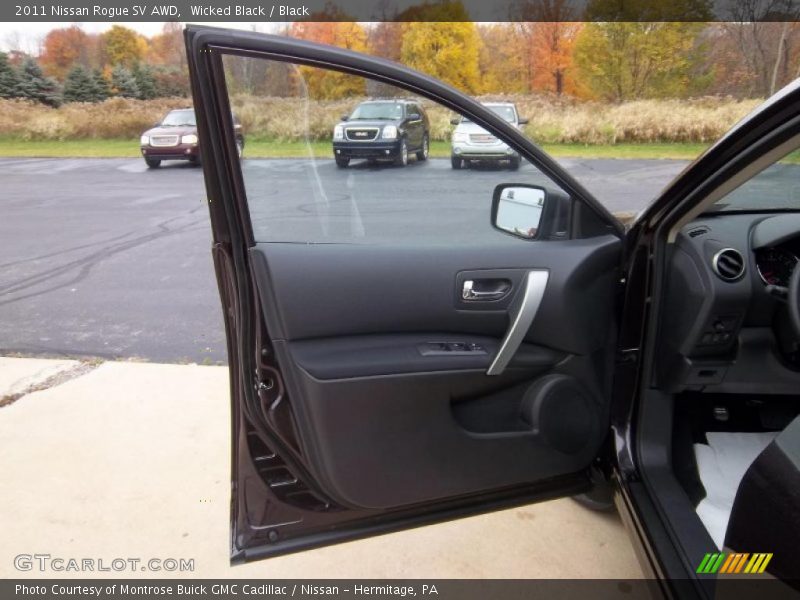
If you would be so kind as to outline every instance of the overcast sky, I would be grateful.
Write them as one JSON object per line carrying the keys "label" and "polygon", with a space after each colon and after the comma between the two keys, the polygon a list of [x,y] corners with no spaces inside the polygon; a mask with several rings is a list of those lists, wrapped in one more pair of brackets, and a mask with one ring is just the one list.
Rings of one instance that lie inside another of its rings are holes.
{"label": "overcast sky", "polygon": [[[37,53],[42,40],[51,29],[69,27],[71,23],[59,22],[41,22],[19,23],[0,22],[0,49],[5,51],[17,49],[30,53]],[[148,37],[160,32],[163,28],[164,22],[86,22],[76,24],[80,25],[83,30],[89,33],[99,33],[105,31],[115,24],[119,24],[134,30]],[[224,22],[226,23],[204,23],[205,25],[244,29],[251,29],[255,27],[257,31],[270,32],[284,24],[280,23],[267,23],[263,22],[255,23]]]}

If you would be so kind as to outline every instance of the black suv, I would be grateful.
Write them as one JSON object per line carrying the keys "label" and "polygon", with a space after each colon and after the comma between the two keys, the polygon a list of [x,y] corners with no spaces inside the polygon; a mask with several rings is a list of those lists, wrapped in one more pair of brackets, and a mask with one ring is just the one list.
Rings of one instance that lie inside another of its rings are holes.
{"label": "black suv", "polygon": [[429,150],[430,130],[429,119],[419,102],[412,99],[382,99],[361,102],[350,115],[344,115],[341,122],[335,126],[333,134],[333,149],[337,167],[346,168],[352,158],[365,158],[372,162],[379,160],[390,160],[400,166],[406,166],[410,152],[415,152],[418,160],[423,161],[427,159]]}

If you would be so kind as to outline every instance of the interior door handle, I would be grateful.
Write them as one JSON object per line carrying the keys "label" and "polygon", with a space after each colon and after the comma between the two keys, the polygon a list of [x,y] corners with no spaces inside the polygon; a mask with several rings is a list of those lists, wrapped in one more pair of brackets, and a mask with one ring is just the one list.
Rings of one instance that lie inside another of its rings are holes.
{"label": "interior door handle", "polygon": [[537,313],[544,295],[549,276],[548,270],[532,270],[527,273],[523,285],[521,301],[515,305],[515,309],[512,317],[511,324],[502,342],[487,371],[488,376],[500,375],[505,369],[518,349],[529,329]]}
{"label": "interior door handle", "polygon": [[462,299],[466,301],[489,301],[501,299],[510,291],[511,287],[510,281],[502,280],[492,281],[487,285],[488,289],[476,289],[475,280],[466,280],[463,282],[462,295]]}

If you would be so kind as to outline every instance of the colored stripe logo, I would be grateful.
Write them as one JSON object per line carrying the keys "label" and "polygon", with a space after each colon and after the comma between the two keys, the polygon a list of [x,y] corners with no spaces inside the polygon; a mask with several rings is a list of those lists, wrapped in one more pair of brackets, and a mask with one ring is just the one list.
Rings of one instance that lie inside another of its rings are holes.
{"label": "colored stripe logo", "polygon": [[740,573],[751,574],[760,574],[764,572],[774,553],[706,553],[696,571],[699,574],[736,574]]}

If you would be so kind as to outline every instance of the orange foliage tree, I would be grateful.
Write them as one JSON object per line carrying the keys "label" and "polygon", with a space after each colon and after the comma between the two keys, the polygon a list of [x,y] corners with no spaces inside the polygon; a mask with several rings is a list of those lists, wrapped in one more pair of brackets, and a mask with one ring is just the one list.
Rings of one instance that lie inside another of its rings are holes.
{"label": "orange foliage tree", "polygon": [[[358,22],[342,21],[301,21],[292,23],[289,32],[290,36],[310,41],[331,45],[362,52],[366,50],[367,42],[367,35],[363,27]],[[329,70],[312,67],[300,66],[298,70],[304,80],[309,96],[316,99],[336,99],[356,95],[363,95],[366,89],[365,82],[363,78]]]}
{"label": "orange foliage tree", "polygon": [[553,92],[559,95],[565,94],[576,95],[577,87],[573,71],[573,55],[575,40],[581,28],[581,23],[573,22],[540,22],[533,24],[534,32],[532,50],[533,79],[530,86],[536,90]]}
{"label": "orange foliage tree", "polygon": [[46,75],[63,78],[74,65],[79,64],[85,67],[90,67],[90,50],[89,37],[77,24],[66,28],[60,28],[51,30],[44,39],[43,48],[39,61]]}
{"label": "orange foliage tree", "polygon": [[183,35],[183,27],[180,23],[174,22],[167,22],[163,27],[161,33],[157,34],[150,38],[146,56],[148,64],[181,68],[182,71],[186,66],[186,62],[185,49]]}

